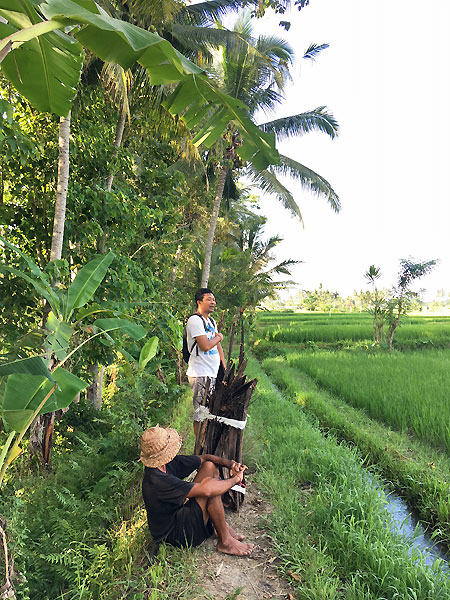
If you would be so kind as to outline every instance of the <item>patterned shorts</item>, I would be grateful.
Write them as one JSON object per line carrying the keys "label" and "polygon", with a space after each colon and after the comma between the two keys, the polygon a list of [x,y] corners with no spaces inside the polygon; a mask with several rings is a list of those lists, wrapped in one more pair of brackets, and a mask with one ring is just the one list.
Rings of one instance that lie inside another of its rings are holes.
{"label": "patterned shorts", "polygon": [[[193,391],[194,421],[199,421],[199,408],[202,404],[205,392],[206,382],[209,377],[188,377],[188,381],[190,386]],[[210,377],[209,393],[211,393],[214,389],[216,381],[216,378]]]}

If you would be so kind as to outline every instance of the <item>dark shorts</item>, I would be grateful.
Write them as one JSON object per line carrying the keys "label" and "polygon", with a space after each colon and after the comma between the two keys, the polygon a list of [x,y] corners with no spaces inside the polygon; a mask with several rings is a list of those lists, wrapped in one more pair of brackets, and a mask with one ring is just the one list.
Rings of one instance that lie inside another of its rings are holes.
{"label": "dark shorts", "polygon": [[205,524],[203,518],[203,513],[201,507],[194,498],[190,498],[176,514],[175,524],[172,530],[165,539],[166,542],[174,546],[181,547],[192,546],[192,547],[200,545],[206,539],[210,537],[214,534],[214,529],[210,520]]}

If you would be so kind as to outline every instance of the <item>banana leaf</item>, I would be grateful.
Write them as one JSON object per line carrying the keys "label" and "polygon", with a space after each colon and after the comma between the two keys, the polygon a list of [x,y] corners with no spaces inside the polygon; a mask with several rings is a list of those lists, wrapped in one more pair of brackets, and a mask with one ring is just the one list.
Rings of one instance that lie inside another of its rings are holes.
{"label": "banana leaf", "polygon": [[0,376],[5,376],[13,374],[25,374],[44,377],[53,382],[55,381],[46,364],[42,357],[37,356],[21,358],[17,358],[12,360],[7,356],[0,356]]}
{"label": "banana leaf", "polygon": [[115,256],[112,251],[105,255],[98,255],[81,269],[78,273],[70,287],[67,294],[67,304],[65,313],[65,320],[69,320],[74,310],[83,306],[90,301],[101,282],[104,278],[109,267]]}
{"label": "banana leaf", "polygon": [[[39,110],[53,112],[59,115],[67,115],[76,92],[76,88],[80,78],[83,56],[83,50],[80,43],[62,31],[48,31],[48,32],[17,47],[13,46],[13,51],[8,54],[2,63],[2,70],[19,92],[29,100],[33,106]],[[37,11],[36,3],[30,0],[0,0],[0,13],[9,23],[0,23],[0,37],[4,38],[21,30],[43,23],[43,19]]]}
{"label": "banana leaf", "polygon": [[96,320],[93,324],[93,326],[107,332],[118,331],[127,335],[134,340],[139,340],[146,336],[147,331],[143,327],[125,319],[115,318],[105,318]]}
{"label": "banana leaf", "polygon": [[56,317],[53,312],[50,312],[46,324],[46,328],[49,332],[45,340],[44,347],[51,357],[53,354],[60,362],[66,357],[69,344],[73,331],[73,327],[66,322]]}
{"label": "banana leaf", "polygon": [[156,355],[158,347],[159,340],[155,335],[146,342],[142,349],[140,353],[139,362],[139,368],[144,369],[148,362]]}
{"label": "banana leaf", "polygon": [[[7,428],[21,433],[25,428],[30,418],[54,385],[45,377],[25,374],[12,374],[7,379],[2,400],[1,415]],[[38,414],[42,414],[65,408],[72,402],[79,392],[86,388],[88,384],[60,366],[52,374],[58,386],[55,392],[51,395]]]}

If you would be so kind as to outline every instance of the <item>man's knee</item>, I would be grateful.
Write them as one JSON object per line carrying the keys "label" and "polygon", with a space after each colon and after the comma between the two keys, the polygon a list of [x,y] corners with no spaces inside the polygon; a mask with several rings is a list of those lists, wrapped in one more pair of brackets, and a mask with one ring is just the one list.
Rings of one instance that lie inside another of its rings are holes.
{"label": "man's knee", "polygon": [[[205,476],[206,476],[217,478],[219,475],[218,469],[216,465],[211,461],[208,460],[203,463],[202,467],[205,471]],[[209,474],[207,475],[206,474],[207,472]]]}
{"label": "man's knee", "polygon": [[217,479],[219,476],[218,470],[216,466],[213,462],[207,460],[202,464],[194,481],[202,481],[206,478],[213,478]]}

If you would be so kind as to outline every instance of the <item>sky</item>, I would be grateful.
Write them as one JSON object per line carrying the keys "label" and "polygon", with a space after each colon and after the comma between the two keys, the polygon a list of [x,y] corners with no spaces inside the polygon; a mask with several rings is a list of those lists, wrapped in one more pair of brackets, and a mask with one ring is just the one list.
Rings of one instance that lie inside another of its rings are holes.
{"label": "sky", "polygon": [[[440,288],[450,292],[450,195],[448,181],[450,158],[450,0],[429,0],[426,4],[418,0],[310,0],[310,4],[300,12],[294,9],[287,16],[267,16],[257,24],[259,30],[280,35],[289,41],[298,56],[302,55],[311,42],[330,44],[314,61],[298,60],[292,68],[293,83],[287,90],[285,102],[267,120],[326,105],[339,122],[340,136],[333,141],[321,132],[278,143],[279,151],[304,164],[326,178],[340,197],[342,209],[339,214],[334,213],[325,200],[301,189],[298,184],[285,180],[301,209],[304,228],[273,198],[261,197],[261,211],[268,219],[266,235],[280,234],[285,240],[276,248],[276,260],[293,259],[303,262],[293,268],[293,277],[299,289],[315,289],[319,284],[344,296],[368,287],[363,275],[372,263],[381,268],[380,288],[395,284],[400,259],[411,257],[417,260],[439,259],[439,265],[415,287],[426,288],[425,298],[432,299]],[[277,25],[280,19],[292,21],[288,32]]]}

